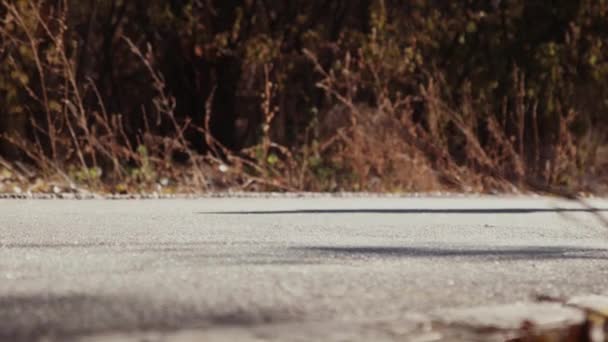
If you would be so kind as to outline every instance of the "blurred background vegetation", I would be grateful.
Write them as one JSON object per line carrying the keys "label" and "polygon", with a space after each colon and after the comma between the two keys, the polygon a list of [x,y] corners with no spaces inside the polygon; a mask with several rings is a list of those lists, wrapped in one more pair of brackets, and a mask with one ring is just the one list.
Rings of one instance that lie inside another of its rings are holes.
{"label": "blurred background vegetation", "polygon": [[20,185],[20,189],[43,192],[67,186],[114,192],[148,191],[275,190],[408,192],[440,190],[461,191],[512,191],[516,189],[590,191],[606,191],[608,159],[606,140],[608,117],[608,2],[603,0],[314,0],[0,0],[0,182]]}

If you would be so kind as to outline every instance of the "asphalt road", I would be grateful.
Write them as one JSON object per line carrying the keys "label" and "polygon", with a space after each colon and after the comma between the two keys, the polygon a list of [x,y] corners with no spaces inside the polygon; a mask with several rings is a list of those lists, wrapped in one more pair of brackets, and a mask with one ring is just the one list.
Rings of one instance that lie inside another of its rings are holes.
{"label": "asphalt road", "polygon": [[238,334],[259,329],[294,332],[300,327],[310,327],[302,333],[339,332],[357,327],[356,336],[366,336],[366,324],[380,320],[395,322],[415,322],[418,314],[439,313],[442,309],[527,301],[535,294],[566,296],[585,294],[608,294],[608,229],[598,217],[608,217],[608,201],[589,201],[594,211],[577,202],[546,198],[473,197],[469,198],[236,198],[184,200],[107,201],[101,200],[0,200],[0,340],[69,339],[79,337],[107,340],[146,330],[175,333],[193,331],[212,333],[215,339],[238,340]]}

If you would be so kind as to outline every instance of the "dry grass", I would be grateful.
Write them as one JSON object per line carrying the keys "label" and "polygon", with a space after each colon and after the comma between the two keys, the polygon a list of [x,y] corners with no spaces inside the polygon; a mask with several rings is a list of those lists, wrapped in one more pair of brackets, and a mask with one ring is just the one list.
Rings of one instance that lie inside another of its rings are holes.
{"label": "dry grass", "polygon": [[[558,134],[543,145],[539,138],[537,104],[525,95],[525,80],[518,70],[514,69],[512,98],[503,100],[515,105],[503,106],[501,113],[492,113],[490,108],[471,93],[470,87],[465,86],[456,106],[448,101],[442,90],[450,87],[439,73],[413,94],[405,95],[391,90],[391,80],[377,76],[370,91],[375,97],[372,105],[356,100],[362,86],[362,73],[375,75],[381,66],[376,65],[362,54],[355,58],[346,53],[339,72],[325,70],[310,51],[308,55],[323,78],[318,86],[338,102],[335,108],[326,114],[320,139],[331,142],[332,148],[327,148],[328,143],[323,144],[329,157],[351,173],[352,186],[356,189],[376,191],[418,191],[442,189],[479,192],[531,190],[562,193],[571,190],[590,190],[589,178],[582,177],[584,172],[594,180],[589,169],[598,163],[589,156],[596,156],[600,140],[589,137],[577,139],[569,129],[578,116],[575,111],[569,110],[558,117]],[[422,111],[424,115],[417,115],[416,110]],[[348,187],[347,183],[338,187]]]}
{"label": "dry grass", "polygon": [[[241,151],[228,150],[211,135],[209,127],[212,96],[207,101],[205,121],[197,123],[177,115],[175,98],[168,94],[163,75],[158,71],[151,46],[142,47],[123,36],[123,41],[146,70],[154,91],[152,111],[142,110],[143,130],[132,131],[122,114],[108,112],[93,79],[78,80],[76,55],[67,46],[66,20],[67,2],[55,13],[45,13],[38,2],[23,2],[18,6],[14,2],[2,0],[12,30],[2,30],[2,52],[30,59],[36,70],[37,79],[16,78],[32,104],[23,109],[29,124],[29,131],[4,134],[2,138],[17,147],[25,157],[26,163],[0,159],[0,168],[11,173],[13,181],[29,188],[41,178],[52,184],[110,192],[159,191],[201,192],[220,189],[255,190],[361,191],[396,192],[446,190],[472,192],[535,190],[563,193],[598,190],[598,184],[605,184],[608,155],[601,135],[575,137],[570,128],[577,118],[575,110],[563,109],[558,119],[556,135],[542,139],[539,130],[538,103],[526,96],[525,77],[515,68],[510,96],[498,113],[466,86],[455,101],[445,93],[450,86],[439,72],[432,73],[422,85],[405,93],[395,90],[391,64],[382,45],[371,45],[371,52],[344,53],[338,60],[340,68],[325,68],[314,53],[306,51],[307,58],[314,66],[319,78],[318,86],[325,94],[328,105],[319,112],[303,133],[303,143],[287,148],[272,141],[274,121],[278,113],[277,88],[271,63],[264,66],[264,83],[260,98],[263,117],[258,143]],[[203,153],[194,147],[186,132],[203,135],[207,150]],[[15,61],[13,69],[19,75],[21,65]],[[36,187],[47,192],[52,187]],[[362,98],[361,93],[372,94]]]}

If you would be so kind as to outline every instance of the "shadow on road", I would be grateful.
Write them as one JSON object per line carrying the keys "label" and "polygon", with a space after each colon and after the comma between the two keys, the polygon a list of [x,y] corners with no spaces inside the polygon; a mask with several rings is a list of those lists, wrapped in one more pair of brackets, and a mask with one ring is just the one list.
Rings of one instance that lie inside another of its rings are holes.
{"label": "shadow on road", "polygon": [[120,250],[131,250],[134,248],[140,248],[156,250],[157,249],[170,249],[178,246],[181,251],[186,247],[201,248],[205,245],[215,245],[219,243],[216,241],[202,241],[180,242],[124,242],[120,243],[101,241],[98,242],[83,242],[67,243],[47,242],[49,243],[38,242],[4,243],[0,242],[0,248],[9,249],[77,249],[100,248],[110,248]]}
{"label": "shadow on road", "polygon": [[265,210],[243,211],[198,212],[201,214],[236,215],[269,215],[292,214],[522,214],[545,213],[591,213],[595,214],[603,212],[608,212],[608,208],[469,208],[427,209],[421,208],[419,209],[306,209],[284,210]]}
{"label": "shadow on road", "polygon": [[[550,259],[585,259],[608,260],[608,249],[565,246],[497,246],[493,247],[464,245],[460,246],[320,246],[288,247],[271,244],[254,244],[254,250],[249,250],[252,243],[248,241],[233,241],[228,244],[224,241],[200,241],[196,242],[162,242],[121,244],[101,243],[59,244],[5,244],[3,248],[14,249],[45,249],[49,250],[72,249],[86,249],[101,247],[105,252],[115,256],[125,254],[132,256],[141,255],[158,256],[167,259],[184,262],[193,265],[288,265],[337,264],[339,259],[361,259],[361,257],[370,257],[431,258],[435,257],[450,258],[474,258],[483,257],[506,260],[531,259],[543,260]],[[146,265],[147,268],[155,265]],[[133,271],[142,271],[138,268]]]}
{"label": "shadow on road", "polygon": [[203,306],[198,306],[193,303],[173,301],[170,306],[164,305],[151,294],[150,297],[108,296],[86,293],[79,294],[53,294],[7,295],[0,297],[0,341],[62,341],[74,336],[111,332],[148,330],[157,331],[172,331],[177,329],[194,328],[211,325],[247,325],[283,321],[292,318],[283,310],[236,311],[214,312]]}
{"label": "shadow on road", "polygon": [[369,246],[335,247],[312,246],[308,247],[293,248],[301,252],[310,253],[319,257],[332,258],[338,257],[357,258],[362,256],[373,257],[429,258],[453,258],[457,257],[472,258],[482,257],[503,260],[545,260],[558,259],[562,260],[571,259],[608,260],[608,249],[582,248],[559,246],[553,246],[549,247],[539,246],[507,247],[488,248],[474,247],[449,248],[435,247],[399,247]]}

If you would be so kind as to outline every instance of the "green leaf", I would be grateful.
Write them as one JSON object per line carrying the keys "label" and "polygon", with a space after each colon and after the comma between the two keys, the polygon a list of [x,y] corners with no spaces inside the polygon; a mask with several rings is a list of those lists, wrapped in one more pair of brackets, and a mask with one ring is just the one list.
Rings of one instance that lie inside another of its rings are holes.
{"label": "green leaf", "polygon": [[268,164],[273,165],[275,165],[279,160],[279,158],[274,154],[270,154],[267,158],[267,160]]}

